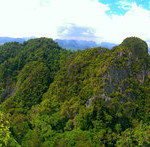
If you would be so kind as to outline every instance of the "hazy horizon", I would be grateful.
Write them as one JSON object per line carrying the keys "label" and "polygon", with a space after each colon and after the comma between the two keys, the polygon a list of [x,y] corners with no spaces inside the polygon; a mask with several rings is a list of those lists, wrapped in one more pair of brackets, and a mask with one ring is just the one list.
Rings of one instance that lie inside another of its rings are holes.
{"label": "hazy horizon", "polygon": [[98,41],[104,42],[121,43],[124,39],[128,37],[135,36],[145,40],[149,45],[150,41],[150,28],[149,30],[150,22],[150,2],[147,0],[113,0],[115,1],[107,0],[31,0],[33,1],[27,0],[0,0],[0,14],[1,20],[0,29],[0,37],[9,37],[18,38],[35,36],[36,37],[46,37],[56,39],[81,40],[93,41],[100,42]]}

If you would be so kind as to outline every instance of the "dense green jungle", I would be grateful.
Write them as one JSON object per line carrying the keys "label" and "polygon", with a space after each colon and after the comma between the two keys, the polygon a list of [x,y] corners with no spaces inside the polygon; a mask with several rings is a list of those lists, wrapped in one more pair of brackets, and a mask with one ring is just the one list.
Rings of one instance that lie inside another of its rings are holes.
{"label": "dense green jungle", "polygon": [[21,44],[17,42],[6,43],[0,46],[0,146],[3,147],[116,147],[133,147],[140,146],[145,147],[150,146],[150,56],[148,53],[148,47],[146,42],[136,37],[128,37],[119,45],[110,50],[106,48],[97,47],[80,51],[71,51],[64,49],[51,39],[47,38],[40,38],[28,40]]}

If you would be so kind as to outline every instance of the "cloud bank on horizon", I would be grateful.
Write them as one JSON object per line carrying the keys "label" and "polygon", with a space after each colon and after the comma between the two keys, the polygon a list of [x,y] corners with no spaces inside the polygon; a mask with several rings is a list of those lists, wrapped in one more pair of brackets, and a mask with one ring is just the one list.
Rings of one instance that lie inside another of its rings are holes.
{"label": "cloud bank on horizon", "polygon": [[41,37],[47,37],[64,39],[87,40],[100,41],[104,41],[116,43],[121,43],[126,37],[135,36],[139,37],[149,43],[150,41],[150,4],[149,0],[85,0],[12,0],[0,0],[0,16],[1,20],[0,27],[0,36],[19,37],[28,37],[32,36]]}

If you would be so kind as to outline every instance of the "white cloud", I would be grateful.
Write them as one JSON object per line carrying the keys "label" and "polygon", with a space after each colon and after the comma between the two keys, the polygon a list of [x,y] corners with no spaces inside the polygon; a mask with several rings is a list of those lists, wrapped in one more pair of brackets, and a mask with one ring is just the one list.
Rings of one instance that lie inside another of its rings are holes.
{"label": "white cloud", "polygon": [[122,1],[122,0],[118,2],[119,8],[121,8],[125,10],[129,10],[132,6],[134,4],[127,2],[129,1],[124,0],[126,1]]}
{"label": "white cloud", "polygon": [[[125,38],[131,36],[136,36],[141,38],[145,40],[150,40],[150,28],[149,30],[150,22],[150,11],[144,9],[136,5],[136,3],[120,3],[120,6],[124,9],[128,9],[127,13],[123,16],[116,15],[112,15],[110,18],[105,12],[111,9],[108,7],[110,6],[99,3],[98,0],[0,0],[0,17],[1,21],[0,26],[0,36],[22,37],[27,36],[32,36],[43,37],[41,36],[56,38],[58,37],[58,32],[61,26],[62,27],[70,24],[74,24],[75,26],[79,26],[80,29],[84,27],[93,29],[96,37],[92,38],[98,41],[108,41],[112,42],[119,43]],[[67,30],[65,30],[64,34],[68,34]]]}
{"label": "white cloud", "polygon": [[112,15],[112,16],[109,21],[110,21],[110,23],[103,26],[103,29],[106,31],[101,31],[101,30],[97,28],[97,30],[99,30],[97,34],[99,36],[103,36],[104,40],[116,43],[121,43],[123,39],[127,38],[125,37],[135,36],[139,37],[142,39],[146,40],[150,40],[150,28],[149,30],[150,22],[150,11],[146,10],[141,7],[137,6],[136,3],[132,3],[131,6],[131,8],[124,14],[126,15]]}
{"label": "white cloud", "polygon": [[109,9],[107,5],[105,5],[98,3],[98,0],[43,0],[45,1],[39,0],[0,0],[0,17],[1,21],[0,26],[0,36],[12,36],[16,37],[29,36],[38,36],[57,37],[56,33],[58,28],[66,24],[71,23],[82,26],[90,26],[95,27],[95,18],[100,19],[106,17],[105,13],[104,12]]}
{"label": "white cloud", "polygon": [[114,41],[120,41],[124,38],[128,37],[129,36],[136,36],[141,38],[145,40],[146,40],[150,39],[150,32],[149,28],[150,24],[150,11],[149,11],[137,6],[134,2],[131,8],[124,16],[120,16],[114,15],[112,18],[112,23],[111,27],[114,28],[115,32],[114,37]]}

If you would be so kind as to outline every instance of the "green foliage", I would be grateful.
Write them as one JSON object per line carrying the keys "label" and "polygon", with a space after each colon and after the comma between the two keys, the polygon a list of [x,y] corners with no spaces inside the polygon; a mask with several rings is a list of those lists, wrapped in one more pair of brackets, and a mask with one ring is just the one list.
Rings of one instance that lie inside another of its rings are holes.
{"label": "green foliage", "polygon": [[134,128],[130,128],[124,131],[120,137],[120,139],[118,139],[117,144],[119,146],[149,146],[150,144],[150,126],[146,124],[144,124],[141,122]]}
{"label": "green foliage", "polygon": [[0,113],[0,146],[7,146],[8,141],[10,137],[10,131],[9,130],[10,126],[8,120],[6,120],[4,115],[1,111]]}
{"label": "green foliage", "polygon": [[[22,86],[21,84],[13,99],[18,102],[16,103],[21,103],[21,106],[26,109],[31,108],[31,106],[37,104],[41,102],[41,99],[43,94],[48,88],[50,81],[49,69],[41,62],[42,63],[31,63],[32,65],[30,66],[30,64],[24,67],[28,70],[28,72],[24,72],[24,68],[20,75],[21,76],[23,77],[17,82],[22,84]],[[24,81],[22,82],[20,81],[24,79]],[[26,73],[27,73],[27,75],[23,74]],[[31,68],[29,67],[32,67],[32,71]]]}
{"label": "green foliage", "polygon": [[131,37],[127,38],[123,41],[121,45],[126,47],[130,49],[132,51],[133,55],[137,56],[137,57],[141,58],[147,55],[148,53],[148,47],[147,43],[140,39],[141,38],[134,37]]}
{"label": "green foliage", "polygon": [[115,47],[111,50],[99,47],[76,52],[72,53],[58,46],[58,44],[51,39],[43,38],[34,39],[27,41],[22,44],[16,43],[12,43],[6,44],[0,47],[0,53],[4,53],[0,57],[0,88],[1,104],[0,109],[8,116],[9,120],[5,119],[4,114],[0,113],[3,120],[4,119],[1,131],[3,136],[2,143],[9,146],[37,147],[58,146],[87,146],[91,147],[96,146],[149,146],[150,132],[150,83],[150,59],[147,50],[147,44],[139,38],[132,37],[124,40],[122,44]]}
{"label": "green foliage", "polygon": [[54,139],[53,143],[49,144],[46,145],[49,146],[49,145],[53,147],[56,146],[63,146],[61,147],[65,146],[68,147],[73,146],[77,146],[75,147],[79,146],[79,147],[81,146],[94,147],[94,144],[100,145],[100,143],[94,142],[93,141],[93,136],[92,138],[93,134],[89,131],[75,130],[71,131],[66,131],[65,133],[61,133],[57,135]]}

